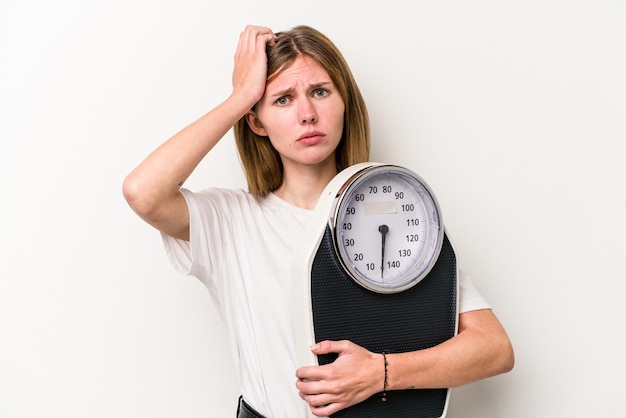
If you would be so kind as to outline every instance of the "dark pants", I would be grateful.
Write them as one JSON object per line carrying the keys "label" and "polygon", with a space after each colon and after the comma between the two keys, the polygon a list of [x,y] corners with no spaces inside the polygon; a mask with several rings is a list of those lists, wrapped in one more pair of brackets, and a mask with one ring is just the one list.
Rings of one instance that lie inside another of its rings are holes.
{"label": "dark pants", "polygon": [[263,415],[262,415],[257,412],[243,400],[243,396],[239,398],[239,403],[237,411],[237,418],[264,418]]}

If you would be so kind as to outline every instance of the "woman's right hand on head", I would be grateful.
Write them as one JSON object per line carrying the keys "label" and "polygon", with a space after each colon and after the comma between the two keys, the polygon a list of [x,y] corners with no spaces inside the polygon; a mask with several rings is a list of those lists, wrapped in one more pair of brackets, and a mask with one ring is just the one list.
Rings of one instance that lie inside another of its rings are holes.
{"label": "woman's right hand on head", "polygon": [[232,79],[233,87],[233,94],[238,93],[246,96],[251,102],[251,107],[259,101],[263,95],[265,90],[267,75],[267,62],[266,45],[274,45],[276,37],[272,30],[266,27],[256,26],[247,26],[240,36],[234,60],[234,67]]}
{"label": "woman's right hand on head", "polygon": [[184,240],[189,240],[189,212],[186,201],[180,191],[180,187],[207,154],[224,136],[262,97],[265,91],[267,76],[267,60],[266,45],[274,45],[276,36],[268,27],[248,26],[241,34],[237,48],[233,76],[233,92],[229,98],[200,118],[183,129],[155,150],[125,178],[123,189],[124,196],[133,210],[154,227],[166,234]]}

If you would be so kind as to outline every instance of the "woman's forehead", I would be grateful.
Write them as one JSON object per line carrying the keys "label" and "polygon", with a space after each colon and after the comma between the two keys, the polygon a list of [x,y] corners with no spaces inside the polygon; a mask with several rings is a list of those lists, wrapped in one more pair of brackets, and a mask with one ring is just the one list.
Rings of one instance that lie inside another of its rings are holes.
{"label": "woman's forehead", "polygon": [[307,56],[299,56],[289,65],[282,69],[276,75],[271,77],[266,87],[266,92],[294,88],[299,85],[303,85],[307,86],[321,84],[332,82],[331,78],[326,70],[315,60]]}

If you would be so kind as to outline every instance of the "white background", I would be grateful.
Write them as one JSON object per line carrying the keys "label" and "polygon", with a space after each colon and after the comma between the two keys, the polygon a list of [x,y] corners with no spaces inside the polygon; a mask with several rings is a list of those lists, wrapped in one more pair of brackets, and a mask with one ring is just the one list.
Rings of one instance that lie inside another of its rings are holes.
{"label": "white background", "polygon": [[[121,195],[121,181],[153,148],[224,99],[229,94],[232,60],[239,33],[248,22],[282,30],[301,23],[316,27],[333,39],[350,63],[370,109],[373,133],[372,160],[397,163],[416,170],[436,191],[463,265],[499,316],[515,345],[517,364],[511,373],[454,390],[448,417],[512,418],[621,416],[626,408],[623,379],[626,374],[623,301],[625,264],[626,40],[626,3],[620,0],[434,1],[257,1],[217,2],[187,0],[33,1],[4,0],[0,5],[0,237],[0,417],[87,417],[233,417],[238,391],[224,332],[204,287],[193,278],[182,277],[169,266],[158,235],[130,211]],[[230,133],[186,183],[192,190],[208,186],[246,187]]]}

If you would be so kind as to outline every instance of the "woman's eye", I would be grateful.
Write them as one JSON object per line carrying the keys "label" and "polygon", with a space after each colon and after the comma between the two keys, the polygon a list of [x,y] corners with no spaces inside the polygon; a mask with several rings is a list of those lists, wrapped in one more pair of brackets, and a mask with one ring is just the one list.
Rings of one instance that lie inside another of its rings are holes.
{"label": "woman's eye", "polygon": [[314,95],[317,97],[322,97],[328,94],[328,90],[321,88],[320,89],[316,89],[314,92]]}
{"label": "woman's eye", "polygon": [[276,100],[276,104],[281,105],[286,105],[288,102],[288,98],[286,97],[281,97]]}

